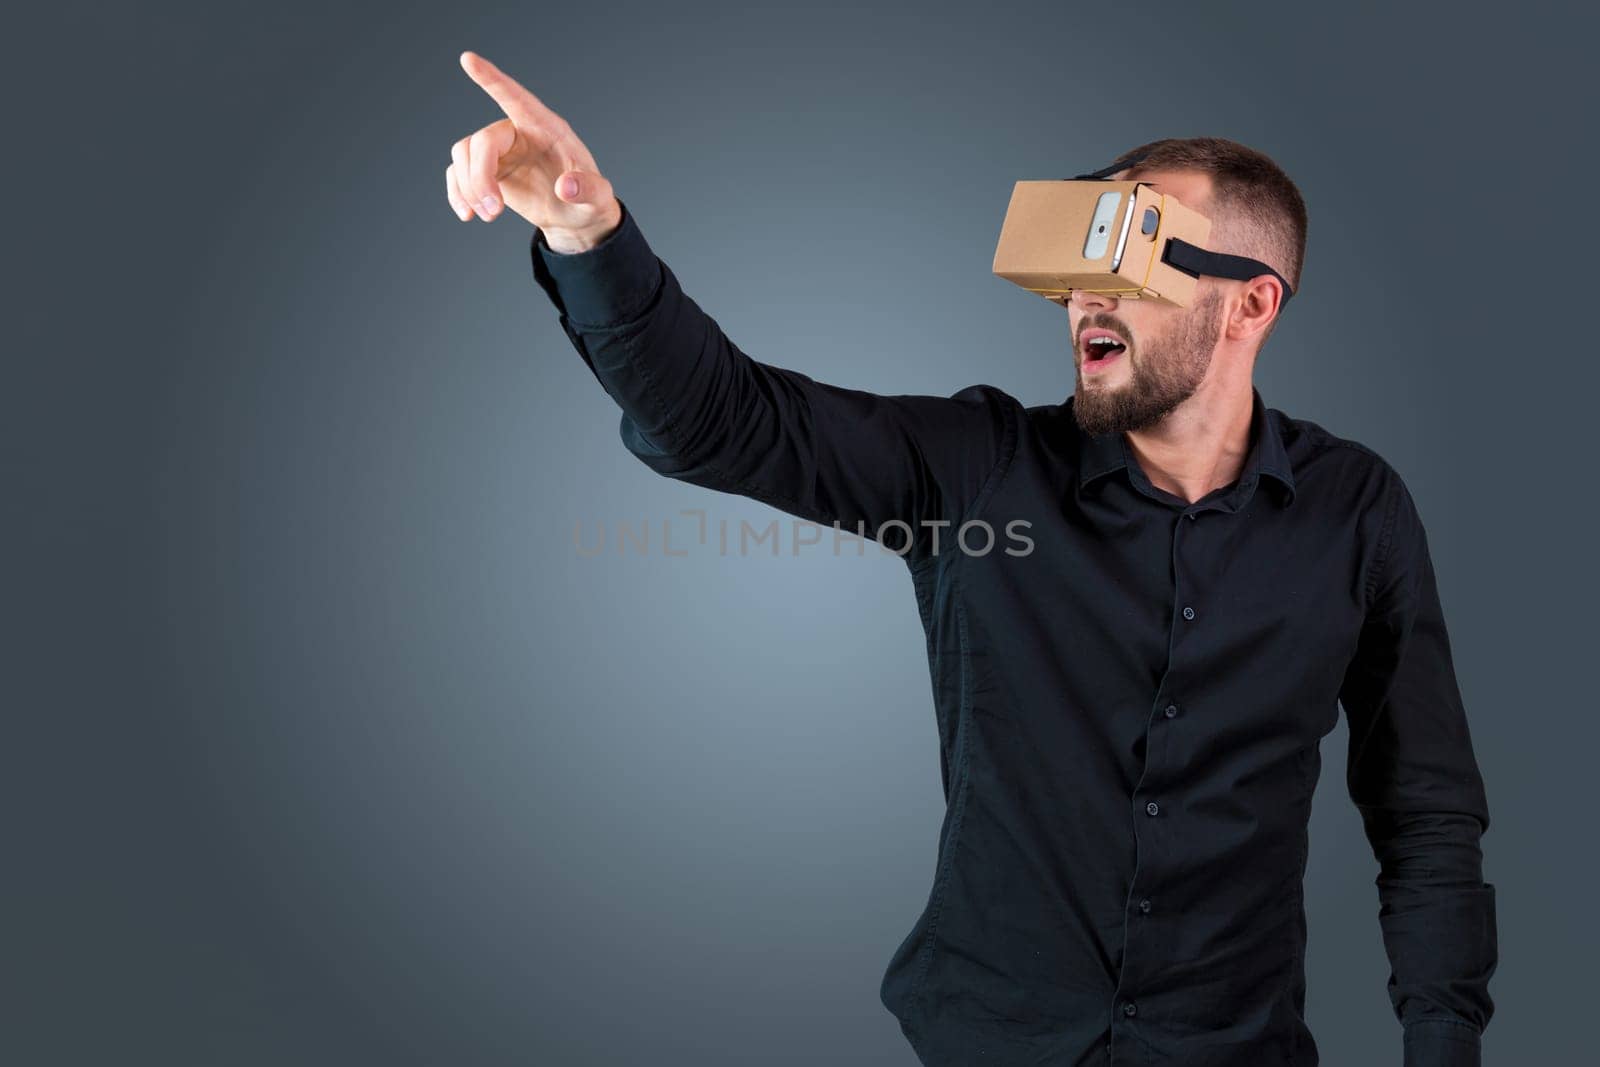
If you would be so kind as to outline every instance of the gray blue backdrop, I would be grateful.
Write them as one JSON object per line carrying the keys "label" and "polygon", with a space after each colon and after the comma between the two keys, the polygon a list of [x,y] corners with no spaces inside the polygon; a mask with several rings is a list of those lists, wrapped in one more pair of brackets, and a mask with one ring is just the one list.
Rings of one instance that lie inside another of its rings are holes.
{"label": "gray blue backdrop", "polygon": [[[1303,288],[1257,364],[1266,402],[1375,447],[1405,475],[1424,513],[1490,806],[1485,876],[1498,887],[1501,957],[1485,1056],[1500,1065],[1571,1061],[1593,1009],[1595,742],[1593,516],[1592,30],[1552,5],[1146,4],[932,4],[80,5],[8,20],[5,409],[5,842],[0,1061],[19,1064],[914,1064],[877,991],[884,965],[927,899],[941,813],[936,737],[921,633],[908,574],[890,555],[770,554],[661,553],[659,521],[701,507],[711,523],[766,525],[780,512],[656,477],[621,448],[615,408],[580,362],[528,270],[526,222],[458,223],[442,192],[451,142],[499,116],[456,64],[468,47],[503,65],[572,123],[684,286],[753,356],[858,389],[945,394],[987,380],[1034,404],[1061,400],[1073,386],[1064,315],[989,273],[1012,182],[1077,174],[1153,137],[1222,134],[1268,151],[1302,186],[1312,218]],[[1325,743],[1308,878],[1310,1021],[1328,1065],[1399,1063],[1400,1032],[1387,1000],[1372,856],[1343,787],[1344,726]],[[647,520],[648,552],[581,557],[572,534]]]}

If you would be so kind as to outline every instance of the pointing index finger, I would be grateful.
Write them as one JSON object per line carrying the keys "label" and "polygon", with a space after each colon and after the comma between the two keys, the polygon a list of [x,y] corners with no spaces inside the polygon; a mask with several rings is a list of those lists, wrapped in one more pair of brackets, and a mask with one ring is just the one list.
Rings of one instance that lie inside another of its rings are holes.
{"label": "pointing index finger", "polygon": [[471,79],[491,97],[507,116],[516,121],[537,121],[543,119],[548,109],[530,92],[484,57],[472,51],[464,51],[460,57],[461,66]]}

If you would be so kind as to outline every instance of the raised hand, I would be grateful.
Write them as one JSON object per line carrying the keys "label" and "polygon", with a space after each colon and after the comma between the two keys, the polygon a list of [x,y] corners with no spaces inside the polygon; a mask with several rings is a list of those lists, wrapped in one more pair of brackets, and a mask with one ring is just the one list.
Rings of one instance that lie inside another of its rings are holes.
{"label": "raised hand", "polygon": [[555,252],[579,252],[594,246],[616,229],[621,220],[621,209],[610,183],[600,172],[591,154],[564,119],[546,106],[535,95],[480,55],[466,50],[459,59],[467,75],[492,98],[506,116],[453,143],[451,164],[446,169],[446,193],[451,207],[463,222],[475,216],[486,222],[495,220],[505,206],[544,231],[547,242]]}

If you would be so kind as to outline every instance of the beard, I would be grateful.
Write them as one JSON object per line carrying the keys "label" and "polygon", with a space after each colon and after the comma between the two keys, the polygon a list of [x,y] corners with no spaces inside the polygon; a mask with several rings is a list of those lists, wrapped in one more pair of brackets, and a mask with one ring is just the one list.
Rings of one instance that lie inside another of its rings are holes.
{"label": "beard", "polygon": [[[1161,336],[1138,343],[1137,351],[1131,346],[1123,356],[1130,363],[1128,380],[1113,386],[1085,385],[1080,363],[1072,406],[1077,423],[1088,435],[1143,430],[1153,426],[1195,393],[1206,374],[1221,330],[1215,314],[1221,301],[1221,291],[1212,289]],[[1079,330],[1100,327],[1115,330],[1130,341],[1134,340],[1126,326],[1111,315],[1084,316]]]}

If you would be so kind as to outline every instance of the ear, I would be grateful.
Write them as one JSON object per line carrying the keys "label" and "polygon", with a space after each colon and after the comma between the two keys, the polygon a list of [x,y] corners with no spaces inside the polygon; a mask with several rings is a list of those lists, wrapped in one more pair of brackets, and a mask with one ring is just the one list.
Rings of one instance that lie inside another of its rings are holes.
{"label": "ear", "polygon": [[1224,327],[1224,338],[1248,343],[1257,341],[1275,319],[1280,307],[1283,294],[1282,284],[1269,275],[1262,275],[1248,281],[1235,283],[1237,287],[1232,299],[1227,303],[1228,311]]}

